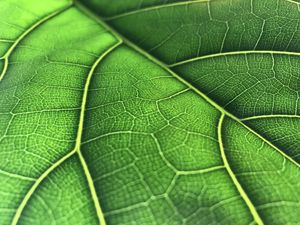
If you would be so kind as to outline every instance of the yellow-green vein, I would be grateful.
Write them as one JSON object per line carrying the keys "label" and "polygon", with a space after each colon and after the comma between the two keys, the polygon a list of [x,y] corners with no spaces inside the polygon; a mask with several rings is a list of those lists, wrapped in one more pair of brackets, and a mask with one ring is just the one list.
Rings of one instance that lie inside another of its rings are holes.
{"label": "yellow-green vein", "polygon": [[300,5],[300,2],[297,2],[293,0],[286,0],[287,2],[292,3],[299,5]]}
{"label": "yellow-green vein", "polygon": [[0,170],[0,174],[2,174],[6,176],[22,180],[31,181],[36,181],[36,179],[34,179],[34,178],[21,175],[13,173],[8,172],[1,169]]}
{"label": "yellow-green vein", "polygon": [[77,133],[76,144],[74,149],[56,162],[50,167],[38,178],[36,180],[24,197],[16,211],[12,221],[11,225],[17,225],[21,217],[23,211],[29,200],[38,187],[45,178],[60,165],[69,158],[76,153],[78,153],[81,162],[85,173],[86,174],[88,183],[90,187],[91,193],[96,209],[100,224],[105,225],[104,217],[100,207],[100,203],[95,190],[92,179],[87,166],[83,157],[80,151],[81,139],[83,127],[84,117],[85,108],[89,84],[93,73],[96,67],[103,58],[119,45],[122,43],[118,41],[118,43],[114,45],[101,55],[92,66],[89,72],[86,82],[84,90],[81,111],[80,115],[78,132]]}
{"label": "yellow-green vein", "polygon": [[13,43],[7,51],[0,59],[0,60],[4,60],[4,65],[2,71],[0,75],[0,81],[2,80],[7,71],[9,62],[9,57],[18,44],[30,33],[39,26],[47,21],[52,18],[63,12],[68,9],[73,5],[73,4],[74,3],[70,4],[65,7],[53,12],[50,14],[44,17],[35,23],[21,34]]}
{"label": "yellow-green vein", "polygon": [[246,50],[244,51],[239,51],[225,52],[207,55],[197,57],[185,60],[172,64],[168,65],[169,68],[174,67],[189,63],[202,60],[205,59],[220,57],[225,56],[239,55],[256,54],[262,54],[279,55],[298,56],[300,56],[300,52],[293,52],[283,51],[265,50]]}
{"label": "yellow-green vein", "polygon": [[86,106],[88,94],[88,91],[90,84],[91,79],[95,69],[103,58],[111,52],[123,42],[118,41],[118,42],[103,53],[95,62],[92,66],[88,74],[84,88],[84,90],[82,100],[79,124],[76,141],[75,150],[78,154],[81,163],[85,174],[87,179],[91,194],[99,221],[100,225],[104,225],[106,224],[103,212],[102,211],[100,204],[100,200],[97,195],[93,180],[85,160],[82,154],[80,149],[81,145],[82,135],[84,125],[84,121]]}
{"label": "yellow-green vein", "polygon": [[242,121],[246,121],[258,119],[274,118],[296,118],[300,119],[300,115],[294,115],[278,114],[272,114],[268,115],[259,115],[255,116],[247,117],[240,119]]}
{"label": "yellow-green vein", "polygon": [[254,205],[253,204],[246,193],[236,177],[229,164],[226,156],[225,151],[223,144],[222,135],[222,128],[223,122],[225,115],[223,112],[219,120],[217,134],[218,132],[218,139],[221,156],[224,163],[224,165],[228,173],[237,189],[241,196],[245,202],[251,213],[252,214],[255,221],[258,225],[262,225],[264,224]]}
{"label": "yellow-green vein", "polygon": [[77,152],[74,150],[72,151],[63,157],[46,170],[35,182],[33,185],[26,194],[16,211],[12,221],[11,225],[17,225],[21,217],[21,215],[23,211],[29,200],[37,188],[44,179],[54,170],[65,161],[73,155],[73,154]]}

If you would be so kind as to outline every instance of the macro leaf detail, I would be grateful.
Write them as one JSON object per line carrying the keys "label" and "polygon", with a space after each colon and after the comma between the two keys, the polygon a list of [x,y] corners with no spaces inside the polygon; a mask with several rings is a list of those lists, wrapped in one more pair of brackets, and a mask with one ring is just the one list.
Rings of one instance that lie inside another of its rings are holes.
{"label": "macro leaf detail", "polygon": [[215,224],[298,224],[300,220],[299,164],[300,128],[300,60],[299,38],[300,3],[290,0],[166,0],[81,1],[59,0],[1,0],[0,5],[1,18],[0,27],[0,225],[38,225],[99,224],[103,225],[164,224],[176,225]]}

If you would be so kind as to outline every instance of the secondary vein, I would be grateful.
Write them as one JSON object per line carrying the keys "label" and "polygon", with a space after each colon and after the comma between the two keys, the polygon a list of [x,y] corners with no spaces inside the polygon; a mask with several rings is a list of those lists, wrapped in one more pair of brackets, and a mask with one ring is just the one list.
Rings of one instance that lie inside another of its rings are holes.
{"label": "secondary vein", "polygon": [[222,159],[224,163],[224,165],[228,173],[237,189],[241,196],[245,202],[251,213],[252,214],[255,221],[258,225],[262,225],[264,224],[261,218],[252,202],[246,193],[236,177],[233,171],[232,171],[226,156],[225,151],[223,144],[222,135],[222,128],[225,115],[226,114],[222,113],[218,124],[218,132],[217,130],[218,136],[219,146]]}
{"label": "secondary vein", "polygon": [[172,64],[168,65],[169,68],[174,67],[189,63],[202,60],[205,59],[220,57],[225,56],[239,55],[256,54],[262,54],[281,55],[296,56],[300,56],[300,52],[281,51],[269,50],[247,50],[243,51],[238,51],[224,52],[207,55],[197,57],[185,60]]}
{"label": "secondary vein", "polygon": [[4,65],[2,71],[0,75],[0,83],[7,71],[9,62],[9,58],[13,51],[20,42],[30,33],[35,29],[50,19],[58,15],[68,9],[74,4],[72,3],[65,7],[53,12],[39,20],[30,27],[23,32],[13,43],[9,49],[7,51],[0,59],[4,60]]}
{"label": "secondary vein", "polygon": [[92,76],[94,73],[94,71],[102,59],[106,56],[122,43],[123,42],[119,41],[103,53],[95,62],[92,66],[87,77],[84,89],[83,97],[82,100],[79,124],[76,141],[75,150],[78,154],[83,169],[86,176],[87,180],[90,190],[95,207],[98,218],[101,225],[106,225],[105,219],[100,205],[100,201],[97,195],[93,180],[86,162],[81,152],[82,136],[84,124],[84,120],[87,101],[88,93],[89,88]]}
{"label": "secondary vein", "polygon": [[300,119],[300,115],[296,115],[280,114],[272,114],[268,115],[260,115],[248,117],[246,117],[239,120],[243,121],[247,121],[259,119],[273,118],[277,119],[275,118],[296,118]]}
{"label": "secondary vein", "polygon": [[73,150],[59,160],[46,170],[35,182],[26,194],[22,201],[17,209],[13,219],[11,225],[17,225],[21,217],[21,215],[23,211],[29,200],[37,188],[46,177],[54,170],[60,165],[74,154],[77,152],[74,150]]}
{"label": "secondary vein", "polygon": [[83,127],[84,119],[84,114],[87,100],[88,90],[89,85],[94,71],[97,66],[102,59],[122,43],[119,40],[118,43],[114,45],[101,55],[95,62],[92,66],[89,72],[86,82],[84,90],[82,102],[80,115],[79,124],[76,141],[75,148],[63,157],[56,162],[43,173],[35,182],[28,191],[17,209],[12,221],[11,225],[17,225],[21,217],[21,215],[29,200],[38,187],[45,178],[60,165],[72,156],[77,153],[78,155],[84,171],[87,177],[87,180],[89,185],[99,221],[100,225],[106,225],[103,214],[101,209],[99,200],[97,196],[93,182],[86,163],[82,154],[80,150]]}

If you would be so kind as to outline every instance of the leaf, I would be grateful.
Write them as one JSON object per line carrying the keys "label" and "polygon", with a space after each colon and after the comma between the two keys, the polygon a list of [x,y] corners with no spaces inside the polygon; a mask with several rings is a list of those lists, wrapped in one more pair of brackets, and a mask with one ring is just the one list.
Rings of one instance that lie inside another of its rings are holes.
{"label": "leaf", "polygon": [[297,224],[300,220],[300,178],[299,174],[300,118],[299,93],[300,89],[299,58],[299,3],[287,0],[228,0],[108,1],[85,0],[81,2],[100,16],[95,15],[79,3],[66,0],[1,0],[0,5],[0,68],[0,224],[60,225],[69,224],[190,224]]}

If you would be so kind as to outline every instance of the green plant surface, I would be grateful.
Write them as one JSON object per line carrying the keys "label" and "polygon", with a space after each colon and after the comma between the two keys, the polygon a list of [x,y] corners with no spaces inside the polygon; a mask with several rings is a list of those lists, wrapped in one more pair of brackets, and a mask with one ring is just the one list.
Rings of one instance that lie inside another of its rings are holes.
{"label": "green plant surface", "polygon": [[0,0],[0,225],[160,225],[257,224],[284,225],[300,224],[300,60],[300,3],[290,0],[115,0],[83,0],[79,3],[68,0]]}

